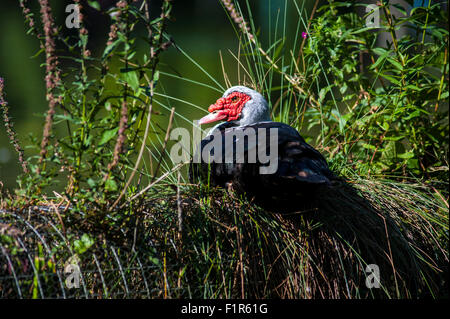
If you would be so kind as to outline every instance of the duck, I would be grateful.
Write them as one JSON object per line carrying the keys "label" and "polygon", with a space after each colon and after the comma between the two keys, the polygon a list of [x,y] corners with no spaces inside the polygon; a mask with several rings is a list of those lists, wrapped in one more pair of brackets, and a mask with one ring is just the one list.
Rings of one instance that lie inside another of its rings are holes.
{"label": "duck", "polygon": [[336,178],[323,155],[313,147],[309,145],[296,129],[287,124],[272,121],[268,101],[258,92],[245,86],[233,86],[225,91],[222,97],[208,107],[209,113],[198,121],[199,126],[219,121],[201,141],[189,165],[189,178],[191,183],[207,183],[212,186],[222,187],[234,193],[245,196],[256,204],[268,210],[284,213],[302,210],[322,192],[331,186],[331,182]]}

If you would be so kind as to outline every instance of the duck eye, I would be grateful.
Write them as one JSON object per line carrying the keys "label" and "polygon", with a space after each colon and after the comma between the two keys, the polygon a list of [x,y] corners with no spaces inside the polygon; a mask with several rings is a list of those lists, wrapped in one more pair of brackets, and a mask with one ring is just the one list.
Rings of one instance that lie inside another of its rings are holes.
{"label": "duck eye", "polygon": [[231,99],[232,102],[237,102],[239,99],[239,97],[237,96],[233,96]]}

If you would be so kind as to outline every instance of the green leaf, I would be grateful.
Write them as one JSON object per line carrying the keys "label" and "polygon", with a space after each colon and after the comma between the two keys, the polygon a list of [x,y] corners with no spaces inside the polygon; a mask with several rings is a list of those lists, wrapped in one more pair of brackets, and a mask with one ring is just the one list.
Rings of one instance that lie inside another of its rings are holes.
{"label": "green leaf", "polygon": [[410,169],[418,169],[419,167],[419,163],[417,159],[409,159],[407,162],[407,167]]}
{"label": "green leaf", "polygon": [[155,71],[153,78],[154,83],[156,84],[158,81],[160,76],[160,72],[159,71]]}
{"label": "green leaf", "polygon": [[384,139],[387,141],[398,141],[404,138],[404,136],[393,136],[391,137],[385,137]]}
{"label": "green leaf", "polygon": [[399,154],[396,156],[402,159],[410,159],[414,157],[415,156],[413,152],[411,151],[407,152],[401,154]]}
{"label": "green leaf", "polygon": [[408,115],[410,116],[405,117],[404,120],[409,120],[413,118],[418,117],[420,116],[421,112],[420,110],[417,110],[415,111],[410,114]]}
{"label": "green leaf", "polygon": [[277,59],[280,55],[284,47],[285,42],[284,39],[280,43],[275,50],[275,52],[272,59],[276,61]]}
{"label": "green leaf", "polygon": [[377,125],[381,127],[384,131],[388,131],[390,126],[389,127],[389,123],[387,122],[383,122],[381,125],[378,121],[377,124]]}
{"label": "green leaf", "polygon": [[379,57],[375,62],[374,64],[370,66],[371,71],[372,70],[378,67],[378,65],[380,65],[383,61],[384,63],[384,61],[389,54],[389,51],[387,51]]}
{"label": "green leaf", "polygon": [[112,43],[106,46],[106,47],[103,53],[102,59],[105,59],[114,49],[122,40],[118,39]]}
{"label": "green leaf", "polygon": [[338,109],[337,110],[336,108],[331,111],[332,115],[336,118],[339,124],[339,132],[342,134],[344,131],[345,126],[347,121],[346,120],[340,113]]}
{"label": "green leaf", "polygon": [[97,186],[97,184],[92,178],[88,178],[87,182],[89,186],[93,188],[93,187]]}
{"label": "green leaf", "polygon": [[160,260],[158,258],[152,257],[150,255],[149,259],[154,265],[159,266],[161,265]]}
{"label": "green leaf", "polygon": [[372,150],[374,150],[377,148],[373,145],[367,144],[368,143],[363,143],[362,146],[364,148]]}
{"label": "green leaf", "polygon": [[393,77],[393,76],[383,73],[382,76],[383,77],[388,80],[397,85],[400,85],[401,84],[400,81]]}
{"label": "green leaf", "polygon": [[100,4],[96,1],[92,0],[88,0],[88,2],[89,6],[90,6],[95,9],[99,11],[101,10],[101,8]]}
{"label": "green leaf", "polygon": [[388,57],[387,60],[398,69],[401,71],[403,70],[403,66],[397,61],[393,59]]}
{"label": "green leaf", "polygon": [[373,48],[372,51],[376,54],[381,56],[382,55],[386,55],[390,52],[389,51],[383,48],[377,47],[375,48]]}
{"label": "green leaf", "polygon": [[137,91],[139,88],[139,82],[138,73],[135,71],[128,71],[130,72],[121,73],[120,77],[123,80],[135,91]]}
{"label": "green leaf", "polygon": [[79,125],[80,121],[73,120],[75,119],[70,115],[59,114],[55,114],[54,116],[55,120],[64,121],[68,121]]}
{"label": "green leaf", "polygon": [[417,85],[410,84],[405,87],[406,88],[411,89],[416,91],[420,91],[422,89],[416,86]]}
{"label": "green leaf", "polygon": [[118,190],[118,188],[117,183],[115,182],[113,178],[110,178],[106,180],[105,185],[105,190],[113,192]]}
{"label": "green leaf", "polygon": [[77,254],[82,254],[88,250],[94,243],[94,240],[87,234],[83,234],[81,238],[82,239],[76,240],[74,242],[74,250],[75,250]]}
{"label": "green leaf", "polygon": [[393,160],[397,157],[396,142],[392,141],[388,142],[382,153],[381,158],[382,160],[391,162]]}
{"label": "green leaf", "polygon": [[94,240],[87,234],[83,234],[81,239],[83,243],[86,248],[90,248],[94,243]]}
{"label": "green leaf", "polygon": [[106,143],[114,137],[115,137],[118,131],[118,127],[112,129],[104,131],[102,135],[102,137],[99,143],[99,145],[102,145]]}
{"label": "green leaf", "polygon": [[36,54],[31,57],[31,59],[36,58],[42,53],[45,52],[45,49],[40,49]]}

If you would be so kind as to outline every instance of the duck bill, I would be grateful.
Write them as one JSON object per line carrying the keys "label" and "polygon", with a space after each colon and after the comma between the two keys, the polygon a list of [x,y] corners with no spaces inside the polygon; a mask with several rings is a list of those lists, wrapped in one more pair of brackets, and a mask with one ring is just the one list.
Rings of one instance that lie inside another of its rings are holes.
{"label": "duck bill", "polygon": [[200,125],[214,122],[226,119],[227,117],[227,113],[223,112],[213,112],[200,119],[198,123]]}

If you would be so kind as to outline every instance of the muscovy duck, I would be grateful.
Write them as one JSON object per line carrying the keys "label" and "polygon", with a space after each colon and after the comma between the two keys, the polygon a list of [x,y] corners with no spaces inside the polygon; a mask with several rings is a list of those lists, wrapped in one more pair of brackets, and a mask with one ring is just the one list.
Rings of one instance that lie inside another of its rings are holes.
{"label": "muscovy duck", "polygon": [[[330,185],[330,181],[335,178],[330,170],[324,157],[304,140],[297,130],[287,124],[271,121],[269,106],[265,99],[260,93],[244,86],[233,86],[207,110],[211,113],[199,120],[198,124],[204,124],[220,121],[226,121],[213,127],[201,142],[196,154],[190,164],[189,174],[191,182],[206,181],[215,186],[230,188],[239,193],[244,193],[258,204],[266,209],[284,212],[291,212],[305,206],[300,204],[310,201],[318,190]],[[273,163],[269,162],[267,158],[272,159]]]}

